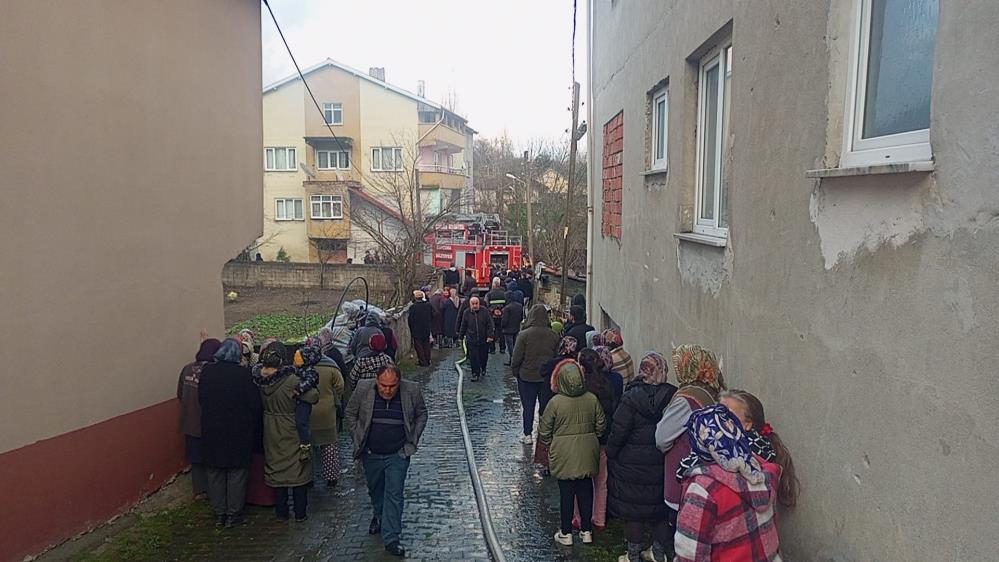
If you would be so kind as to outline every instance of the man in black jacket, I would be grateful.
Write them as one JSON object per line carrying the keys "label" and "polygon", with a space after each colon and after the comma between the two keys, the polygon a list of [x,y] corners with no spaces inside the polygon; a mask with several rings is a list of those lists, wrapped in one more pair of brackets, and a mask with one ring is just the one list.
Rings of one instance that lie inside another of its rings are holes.
{"label": "man in black jacket", "polygon": [[433,316],[433,310],[431,305],[427,300],[423,291],[417,289],[413,294],[413,301],[408,312],[408,324],[414,349],[417,355],[419,366],[429,366],[431,359],[431,327]]}
{"label": "man in black jacket", "polygon": [[504,307],[501,322],[501,331],[509,357],[505,365],[509,366],[511,363],[515,342],[524,318],[523,293],[519,291],[513,291],[513,298],[508,301]]}
{"label": "man in black jacket", "polygon": [[580,306],[574,305],[570,307],[570,321],[565,328],[565,336],[575,337],[580,350],[586,347],[586,334],[596,329],[592,326],[586,323],[586,318],[585,309]]}
{"label": "man in black jacket", "polygon": [[468,362],[472,372],[472,381],[477,381],[484,373],[488,358],[488,345],[493,339],[494,335],[492,318],[487,310],[483,309],[478,297],[471,297],[468,302],[468,308],[463,312],[458,329],[458,338],[464,338]]}

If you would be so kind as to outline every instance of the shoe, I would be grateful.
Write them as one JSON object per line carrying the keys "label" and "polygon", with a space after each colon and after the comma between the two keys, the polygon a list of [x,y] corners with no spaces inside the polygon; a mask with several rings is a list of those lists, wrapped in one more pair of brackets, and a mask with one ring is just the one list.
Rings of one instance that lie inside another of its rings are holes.
{"label": "shoe", "polygon": [[480,379],[479,375],[473,374],[470,380],[472,382],[476,382]]}
{"label": "shoe", "polygon": [[641,560],[647,562],[666,562],[666,557],[664,556],[661,558],[656,558],[652,547],[650,546],[649,548],[641,552]]}
{"label": "shoe", "polygon": [[225,527],[230,528],[241,524],[245,522],[241,514],[234,515],[228,516],[225,522]]}
{"label": "shoe", "polygon": [[592,531],[580,531],[579,535],[583,544],[592,544],[593,540]]}
{"label": "shoe", "polygon": [[381,522],[377,517],[373,517],[369,525],[368,534],[371,535],[379,534],[381,530]]}
{"label": "shoe", "polygon": [[593,526],[593,530],[596,531],[601,532],[605,530],[606,530],[606,525],[599,525],[594,523]]}
{"label": "shoe", "polygon": [[296,523],[300,523],[304,522],[308,520],[308,515],[306,515],[300,518],[297,515],[295,518]]}
{"label": "shoe", "polygon": [[554,540],[558,543],[565,546],[572,546],[573,542],[573,538],[571,533],[567,534],[563,534],[561,531],[557,531],[554,536]]}
{"label": "shoe", "polygon": [[504,362],[503,365],[506,366],[511,366],[511,363],[509,362]]}
{"label": "shoe", "polygon": [[227,517],[224,515],[217,515],[216,518],[215,526],[220,528],[226,526],[227,521]]}
{"label": "shoe", "polygon": [[628,554],[622,554],[617,558],[617,562],[631,562],[631,559]]}
{"label": "shoe", "polygon": [[406,557],[406,552],[399,542],[395,542],[385,546],[385,549],[389,554],[400,557]]}
{"label": "shoe", "polygon": [[533,444],[533,439],[532,435],[523,435],[520,439],[520,443],[527,445],[529,445]]}

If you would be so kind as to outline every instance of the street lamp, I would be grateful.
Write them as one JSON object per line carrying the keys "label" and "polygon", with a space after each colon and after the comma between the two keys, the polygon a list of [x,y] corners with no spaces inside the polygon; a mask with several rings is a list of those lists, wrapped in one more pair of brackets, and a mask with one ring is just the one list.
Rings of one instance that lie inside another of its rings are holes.
{"label": "street lamp", "polygon": [[[530,182],[521,179],[512,173],[505,173],[506,177],[522,184],[525,188],[526,209],[527,217],[527,230],[528,252],[528,257],[532,265],[534,256],[533,249],[533,232],[532,201],[531,186]],[[527,168],[525,164],[525,169]]]}

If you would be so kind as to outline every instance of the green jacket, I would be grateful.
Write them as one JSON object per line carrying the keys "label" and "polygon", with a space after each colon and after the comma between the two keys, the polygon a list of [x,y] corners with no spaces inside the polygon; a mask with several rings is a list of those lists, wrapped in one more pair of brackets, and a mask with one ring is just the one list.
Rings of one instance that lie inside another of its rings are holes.
{"label": "green jacket", "polygon": [[540,367],[555,355],[559,339],[555,332],[551,330],[548,312],[544,305],[538,304],[531,307],[522,329],[517,336],[511,359],[511,369],[514,376],[526,382],[544,382],[540,372]]}
{"label": "green jacket", "polygon": [[560,364],[553,376],[557,381],[558,394],[549,402],[541,419],[539,429],[539,438],[548,447],[550,471],[558,480],[569,480],[595,476],[599,470],[600,445],[598,438],[607,430],[607,420],[598,399],[585,390],[582,374],[577,363],[567,361]]}
{"label": "green jacket", "polygon": [[315,367],[319,375],[318,391],[319,395],[319,400],[312,409],[310,420],[311,439],[313,445],[326,445],[337,442],[337,411],[338,405],[344,393],[344,379],[335,362],[327,358],[323,358]]}
{"label": "green jacket", "polygon": [[[260,387],[261,397],[263,404],[263,425],[265,464],[264,473],[265,483],[272,487],[294,487],[313,482],[313,463],[300,453],[300,444],[295,425],[295,409],[296,399],[293,392],[299,381],[299,377],[291,374],[276,382]],[[315,389],[311,389],[302,395],[303,400],[314,404],[319,400],[319,392]]]}

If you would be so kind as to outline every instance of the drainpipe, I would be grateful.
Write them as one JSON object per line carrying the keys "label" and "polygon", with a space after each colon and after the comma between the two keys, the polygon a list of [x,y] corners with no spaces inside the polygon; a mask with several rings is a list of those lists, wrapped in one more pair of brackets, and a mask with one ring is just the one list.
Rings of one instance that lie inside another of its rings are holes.
{"label": "drainpipe", "polygon": [[[593,242],[594,212],[593,193],[594,187],[592,169],[595,156],[592,129],[594,130],[593,109],[593,86],[591,69],[592,65],[592,42],[594,21],[593,14],[593,0],[587,0],[587,20],[588,26],[587,49],[587,64],[586,68],[588,88],[587,101],[587,121],[592,131],[587,140],[587,224],[586,263],[586,285],[585,292],[587,307],[587,318],[594,319],[595,304],[593,300]],[[607,328],[605,325],[600,328]]]}

